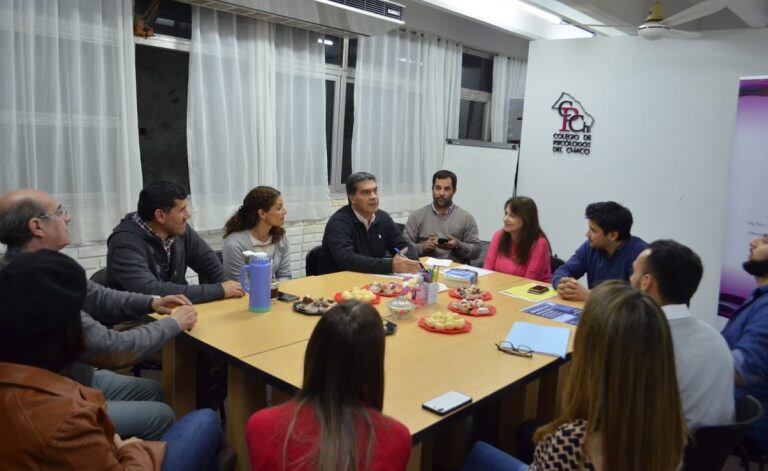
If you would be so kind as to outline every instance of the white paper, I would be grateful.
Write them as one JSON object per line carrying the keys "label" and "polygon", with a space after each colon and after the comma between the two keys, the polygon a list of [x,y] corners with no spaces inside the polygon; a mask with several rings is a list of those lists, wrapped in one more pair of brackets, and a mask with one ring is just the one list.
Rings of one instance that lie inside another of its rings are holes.
{"label": "white paper", "polygon": [[483,276],[495,273],[493,270],[489,270],[478,267],[467,265],[462,265],[454,268],[461,269],[462,269],[474,271],[479,275],[477,276]]}
{"label": "white paper", "polygon": [[444,267],[448,267],[452,264],[452,260],[448,259],[438,259],[430,257],[424,262],[424,265],[435,266]]}

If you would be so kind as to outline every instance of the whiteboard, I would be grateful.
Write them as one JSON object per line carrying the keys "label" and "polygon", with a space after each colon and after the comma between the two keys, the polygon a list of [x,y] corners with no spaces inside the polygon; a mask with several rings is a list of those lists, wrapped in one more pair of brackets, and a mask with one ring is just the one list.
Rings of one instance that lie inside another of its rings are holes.
{"label": "whiteboard", "polygon": [[457,174],[457,192],[453,201],[474,216],[478,225],[480,240],[489,241],[494,233],[502,227],[504,210],[503,205],[507,199],[513,196],[515,189],[515,177],[519,153],[517,146],[510,144],[499,144],[493,147],[470,145],[450,141],[445,145],[443,163],[443,168]]}

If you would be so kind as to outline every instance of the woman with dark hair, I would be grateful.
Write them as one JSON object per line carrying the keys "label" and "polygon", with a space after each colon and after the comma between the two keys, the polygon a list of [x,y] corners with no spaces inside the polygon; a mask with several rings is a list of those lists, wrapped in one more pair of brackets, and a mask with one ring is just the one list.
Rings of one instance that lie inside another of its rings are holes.
{"label": "woman with dark hair", "polygon": [[[575,338],[571,369],[563,394],[563,411],[554,421],[538,429],[534,437],[537,444],[530,470],[650,470],[673,471],[681,468],[687,436],[687,430],[678,389],[672,337],[665,315],[651,298],[619,280],[603,282],[593,290],[583,312]],[[478,443],[471,454],[465,469],[501,469],[488,465],[504,463],[505,469],[520,469],[520,462],[485,444]]]}
{"label": "woman with dark hair", "polygon": [[286,212],[281,194],[278,190],[267,186],[259,186],[252,189],[245,197],[242,205],[226,223],[224,233],[224,243],[222,252],[225,275],[228,279],[239,281],[242,268],[247,262],[247,257],[242,253],[246,251],[266,252],[272,262],[272,276],[278,280],[291,279],[290,260],[288,241],[284,228]]}
{"label": "woman with dark hair", "polygon": [[278,469],[336,471],[375,470],[405,470],[411,447],[411,436],[406,427],[397,421],[382,414],[384,387],[384,360],[385,342],[381,319],[376,310],[366,303],[348,302],[334,307],[319,320],[307,345],[304,362],[303,386],[295,398],[282,405],[257,412],[248,420],[247,437],[252,469]]}
{"label": "woman with dark hair", "polygon": [[544,282],[550,282],[552,277],[550,259],[550,247],[546,236],[540,227],[539,223],[537,206],[531,198],[518,196],[507,200],[504,206],[504,225],[502,229],[496,232],[493,236],[484,261],[484,268],[513,275],[519,276]]}
{"label": "woman with dark hair", "polygon": [[120,439],[108,417],[104,399],[100,391],[89,388],[58,374],[78,359],[84,350],[80,313],[87,291],[85,272],[75,261],[65,255],[48,249],[19,255],[0,271],[0,411],[0,453],[3,469],[56,469],[209,470],[218,468],[217,450],[221,441],[221,431],[217,415],[210,409],[192,412],[177,422],[162,436],[161,441],[150,441],[134,438]]}

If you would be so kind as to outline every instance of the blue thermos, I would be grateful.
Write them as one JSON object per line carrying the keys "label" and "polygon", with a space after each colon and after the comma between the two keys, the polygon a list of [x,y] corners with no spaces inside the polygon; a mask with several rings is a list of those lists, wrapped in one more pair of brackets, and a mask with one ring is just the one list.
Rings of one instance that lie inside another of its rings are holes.
{"label": "blue thermos", "polygon": [[271,305],[270,286],[272,273],[271,262],[267,254],[263,252],[255,252],[247,251],[243,254],[251,257],[251,262],[243,267],[241,273],[241,283],[243,290],[249,294],[249,311],[260,313],[269,312]]}

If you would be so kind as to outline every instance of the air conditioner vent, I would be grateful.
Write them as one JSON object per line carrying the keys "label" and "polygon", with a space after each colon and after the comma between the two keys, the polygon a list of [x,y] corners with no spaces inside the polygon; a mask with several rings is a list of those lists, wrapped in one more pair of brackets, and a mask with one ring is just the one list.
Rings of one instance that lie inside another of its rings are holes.
{"label": "air conditioner vent", "polygon": [[381,0],[178,0],[183,2],[207,8],[211,8],[235,14],[337,36],[372,36],[384,34],[404,24],[405,11],[404,6],[394,2]]}
{"label": "air conditioner vent", "polygon": [[379,0],[329,0],[332,2],[355,8],[372,13],[404,21],[404,7],[401,5],[396,3]]}

